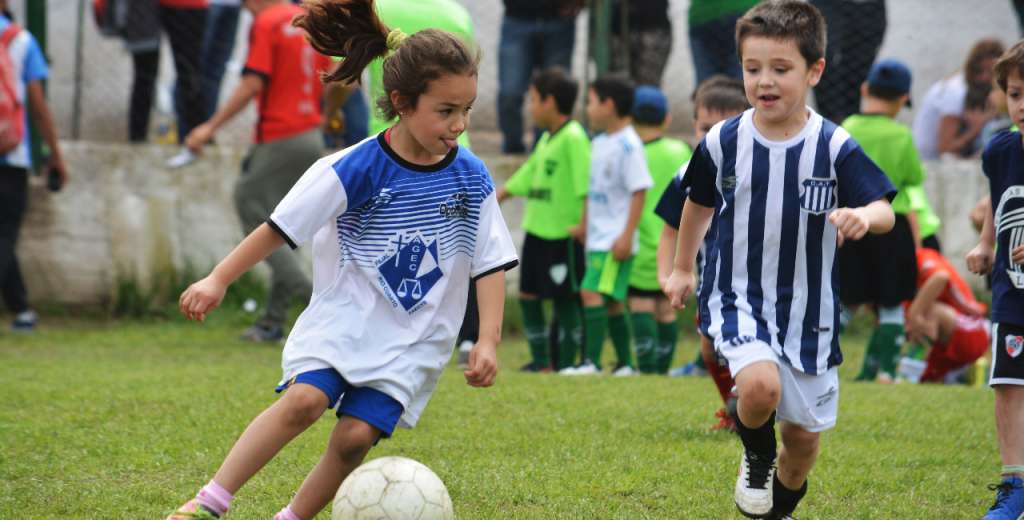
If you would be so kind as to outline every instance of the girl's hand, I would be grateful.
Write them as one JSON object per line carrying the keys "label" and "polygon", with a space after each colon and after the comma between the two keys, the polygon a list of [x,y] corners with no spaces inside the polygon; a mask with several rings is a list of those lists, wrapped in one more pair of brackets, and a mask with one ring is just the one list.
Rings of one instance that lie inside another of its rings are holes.
{"label": "girl's hand", "polygon": [[481,341],[474,346],[470,353],[468,365],[468,370],[464,371],[464,375],[468,385],[475,387],[488,387],[494,384],[497,372],[496,344]]}
{"label": "girl's hand", "polygon": [[838,244],[840,248],[845,240],[860,240],[868,231],[870,226],[870,222],[865,214],[857,208],[853,209],[849,208],[839,208],[829,214],[828,219],[838,230]]}
{"label": "girl's hand", "polygon": [[988,274],[991,271],[994,257],[994,250],[984,244],[979,244],[967,254],[966,261],[969,271],[975,274],[982,275]]}
{"label": "girl's hand", "polygon": [[179,300],[179,308],[183,315],[190,320],[204,321],[207,314],[220,305],[226,292],[226,286],[210,276],[190,285],[182,294]]}
{"label": "girl's hand", "polygon": [[669,299],[672,306],[676,309],[683,309],[689,296],[693,293],[696,285],[696,279],[694,273],[675,269],[669,277],[665,285],[663,290],[665,294]]}

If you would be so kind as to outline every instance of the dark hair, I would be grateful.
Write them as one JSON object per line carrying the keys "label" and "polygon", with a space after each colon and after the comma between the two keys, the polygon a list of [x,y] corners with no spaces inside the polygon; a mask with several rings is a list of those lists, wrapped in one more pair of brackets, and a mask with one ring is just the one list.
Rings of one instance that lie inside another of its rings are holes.
{"label": "dark hair", "polygon": [[427,91],[429,82],[448,74],[476,76],[480,59],[480,53],[452,34],[436,29],[423,30],[405,38],[390,55],[388,41],[395,36],[377,16],[373,0],[305,0],[306,12],[295,17],[292,24],[305,30],[309,41],[313,48],[322,54],[345,58],[333,73],[322,75],[323,82],[340,81],[348,84],[358,81],[364,68],[374,59],[383,57],[383,82],[384,94],[375,103],[386,121],[395,118],[403,107],[396,107],[391,100],[391,92],[397,92],[409,107],[415,107],[420,95]]}
{"label": "dark hair", "polygon": [[1003,91],[1006,93],[1008,77],[1012,71],[1016,70],[1019,77],[1024,80],[1024,40],[1016,43],[1003,53],[994,66],[994,71],[996,82]]}
{"label": "dark hair", "polygon": [[964,75],[968,85],[972,84],[972,80],[981,70],[984,61],[988,59],[998,59],[1004,52],[1004,46],[1000,40],[992,38],[980,39],[972,45],[964,64]]}
{"label": "dark hair", "polygon": [[707,79],[699,85],[692,97],[694,105],[694,114],[696,118],[697,110],[702,107],[709,111],[722,112],[741,112],[751,107],[747,99],[743,82],[739,79],[720,74],[717,74]]}
{"label": "dark hair", "polygon": [[629,116],[632,110],[635,89],[633,81],[627,77],[619,74],[612,74],[596,78],[591,84],[590,87],[598,97],[599,101],[603,102],[610,98],[613,102],[617,115],[621,118]]}
{"label": "dark hair", "polygon": [[736,23],[735,38],[737,51],[742,61],[742,44],[745,39],[752,36],[759,36],[777,40],[794,40],[801,54],[809,66],[824,57],[826,45],[826,22],[818,9],[809,3],[795,0],[767,0],[758,4],[745,13]]}
{"label": "dark hair", "polygon": [[887,101],[897,101],[903,96],[908,94],[908,92],[896,88],[871,85],[870,82],[867,86],[867,93],[872,97]]}
{"label": "dark hair", "polygon": [[556,108],[561,115],[571,115],[578,95],[578,81],[571,76],[561,66],[553,66],[535,73],[531,80],[531,84],[539,94],[542,101],[549,96],[554,97]]}

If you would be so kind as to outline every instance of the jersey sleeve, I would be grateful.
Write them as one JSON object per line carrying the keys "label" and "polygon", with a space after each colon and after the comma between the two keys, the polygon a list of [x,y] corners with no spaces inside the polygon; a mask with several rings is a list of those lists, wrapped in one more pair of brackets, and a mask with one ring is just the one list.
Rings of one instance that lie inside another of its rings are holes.
{"label": "jersey sleeve", "polygon": [[511,177],[506,182],[504,186],[508,193],[515,196],[526,196],[532,183],[534,173],[536,169],[537,153],[532,153],[525,163],[521,165]]}
{"label": "jersey sleeve", "polygon": [[36,40],[31,34],[26,32],[28,36],[28,42],[27,51],[24,60],[22,74],[23,81],[27,84],[33,81],[39,81],[47,79],[49,75],[49,69],[44,55]]}
{"label": "jersey sleeve", "polygon": [[882,170],[866,155],[858,144],[850,137],[842,146],[837,154],[834,165],[838,182],[839,194],[838,206],[853,208],[865,206],[871,203],[884,198],[891,202],[897,191]]}
{"label": "jersey sleeve", "polygon": [[686,190],[684,183],[686,165],[684,164],[677,175],[672,178],[655,207],[654,211],[665,223],[673,228],[678,229],[681,218],[686,196]]}
{"label": "jersey sleeve", "polygon": [[488,177],[487,182],[483,189],[484,195],[480,206],[478,226],[470,275],[475,280],[498,271],[511,269],[518,265],[518,259],[514,244],[500,210],[493,188]]}
{"label": "jersey sleeve", "polygon": [[272,31],[270,26],[264,23],[264,19],[258,18],[253,23],[250,35],[249,50],[242,73],[245,74],[255,74],[260,76],[265,80],[269,78],[272,74],[274,69]]}
{"label": "jersey sleeve", "polygon": [[643,190],[647,190],[653,186],[653,182],[642,147],[630,149],[626,158],[625,169],[625,185],[628,191],[632,193]]}
{"label": "jersey sleeve", "polygon": [[294,249],[309,241],[318,230],[341,215],[349,208],[359,207],[369,199],[373,189],[371,176],[364,172],[344,168],[344,162],[332,163],[329,158],[319,160],[307,170],[280,202],[269,217],[267,223],[284,238],[290,247]]}
{"label": "jersey sleeve", "polygon": [[714,207],[715,203],[717,168],[706,147],[706,142],[702,140],[695,151],[686,168],[684,178],[689,191],[688,198],[701,206]]}

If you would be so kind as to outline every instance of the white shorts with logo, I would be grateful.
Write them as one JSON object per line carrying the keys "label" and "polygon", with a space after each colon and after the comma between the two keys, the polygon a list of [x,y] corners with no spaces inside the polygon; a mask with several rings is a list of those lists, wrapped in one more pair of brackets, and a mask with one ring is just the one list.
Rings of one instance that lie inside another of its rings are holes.
{"label": "white shorts with logo", "polygon": [[764,361],[773,362],[778,368],[781,392],[777,413],[777,420],[793,423],[810,432],[820,432],[834,427],[837,419],[839,391],[838,368],[834,367],[821,374],[811,375],[798,371],[780,359],[769,344],[757,340],[723,349],[716,347],[720,355],[727,360],[730,371],[734,378],[745,368],[754,363]]}

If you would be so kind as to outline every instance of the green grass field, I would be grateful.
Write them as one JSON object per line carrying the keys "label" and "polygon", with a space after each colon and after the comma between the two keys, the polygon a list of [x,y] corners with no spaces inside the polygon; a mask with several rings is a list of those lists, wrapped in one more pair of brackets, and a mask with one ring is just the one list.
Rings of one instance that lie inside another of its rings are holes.
{"label": "green grass field", "polygon": [[[179,320],[121,322],[50,319],[48,328],[29,336],[0,335],[0,518],[161,518],[205,484],[247,422],[276,398],[272,390],[279,376],[280,348],[243,344],[234,339],[247,318],[227,312],[204,325],[185,324]],[[728,434],[708,432],[719,402],[710,379],[575,377],[516,373],[527,356],[525,343],[512,336],[499,347],[502,370],[494,388],[469,388],[453,365],[442,381],[417,429],[400,431],[369,454],[415,457],[435,470],[448,486],[459,518],[737,518],[731,496],[740,452],[739,440]],[[980,517],[995,496],[984,486],[995,481],[999,464],[992,417],[992,392],[983,388],[860,384],[851,382],[865,341],[860,335],[846,338],[839,425],[823,437],[823,452],[811,477],[810,492],[796,513],[799,518],[943,519]],[[237,495],[231,518],[268,518],[285,504],[324,449],[333,415],[328,415],[289,446]],[[686,336],[676,363],[689,359],[697,347],[692,336]]]}

